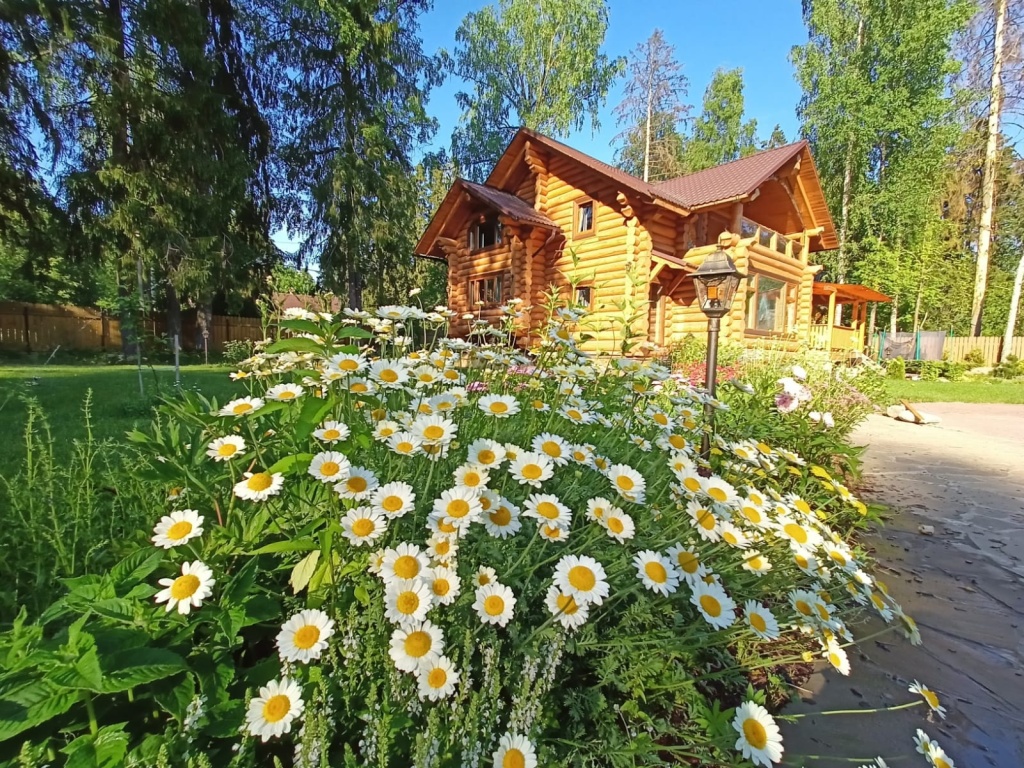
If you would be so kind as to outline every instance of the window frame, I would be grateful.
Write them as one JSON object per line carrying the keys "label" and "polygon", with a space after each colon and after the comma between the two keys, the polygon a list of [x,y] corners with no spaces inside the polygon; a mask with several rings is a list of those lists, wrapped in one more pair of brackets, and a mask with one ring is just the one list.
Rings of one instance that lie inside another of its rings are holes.
{"label": "window frame", "polygon": [[[583,306],[589,311],[593,309],[595,296],[595,290],[593,284],[589,282],[580,283],[573,287],[573,301],[575,306]],[[585,305],[582,304],[579,300],[579,290],[584,290],[588,292],[588,300]]]}
{"label": "window frame", "polygon": [[[467,229],[467,247],[471,253],[478,253],[497,248],[503,245],[504,241],[504,237],[503,226],[499,218],[498,214],[485,214],[482,223],[477,216],[471,220],[470,225]],[[482,246],[479,244],[481,239],[479,235],[481,229],[488,224],[493,224],[494,230],[495,242],[488,245]]]}
{"label": "window frame", "polygon": [[[580,240],[595,236],[597,232],[596,220],[597,210],[596,202],[591,197],[581,197],[574,201],[573,226],[572,240]],[[590,205],[591,217],[591,227],[587,230],[579,231],[580,217],[580,208]]]}
{"label": "window frame", "polygon": [[[797,332],[790,327],[795,327],[796,319],[795,305],[799,297],[799,284],[767,273],[751,271],[747,279],[746,294],[744,301],[744,334],[749,336],[772,337],[794,337]],[[782,304],[782,329],[764,330],[756,327],[757,318],[756,303],[759,295],[760,277],[782,284],[782,293],[776,304],[775,310],[776,326],[778,326],[779,304]],[[754,312],[750,312],[753,304]]]}
{"label": "window frame", "polygon": [[[501,307],[510,299],[512,274],[507,270],[499,270],[470,276],[467,282],[468,311],[474,311],[480,308],[485,309]],[[480,286],[493,280],[497,281],[498,295],[498,301],[485,301],[482,307],[477,304]]]}

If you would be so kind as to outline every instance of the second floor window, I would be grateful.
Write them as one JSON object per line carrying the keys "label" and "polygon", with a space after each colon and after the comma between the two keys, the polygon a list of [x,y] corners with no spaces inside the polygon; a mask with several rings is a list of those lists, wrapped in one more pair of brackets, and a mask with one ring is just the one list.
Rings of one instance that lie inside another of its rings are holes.
{"label": "second floor window", "polygon": [[491,216],[470,226],[468,238],[468,243],[470,250],[479,250],[498,245],[502,242],[502,226],[496,216]]}
{"label": "second floor window", "polygon": [[504,304],[510,298],[506,294],[510,284],[509,275],[505,273],[495,273],[471,280],[469,284],[469,292],[470,310],[475,309],[479,306],[491,307]]}
{"label": "second floor window", "polygon": [[577,202],[575,212],[574,237],[584,237],[593,234],[595,230],[594,207],[593,201],[588,200]]}

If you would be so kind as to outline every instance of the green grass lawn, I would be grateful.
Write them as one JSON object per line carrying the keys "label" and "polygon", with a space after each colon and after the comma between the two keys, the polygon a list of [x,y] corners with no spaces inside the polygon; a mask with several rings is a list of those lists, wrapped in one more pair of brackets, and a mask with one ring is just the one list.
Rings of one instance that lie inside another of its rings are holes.
{"label": "green grass lawn", "polygon": [[[26,398],[33,398],[41,405],[48,418],[59,451],[85,435],[83,407],[87,391],[92,390],[91,414],[94,438],[121,440],[127,431],[150,420],[153,407],[163,397],[172,397],[175,391],[173,366],[159,366],[143,369],[144,395],[140,395],[137,369],[130,366],[50,365],[45,366],[0,366],[0,436],[0,475],[10,474],[24,455],[22,436],[26,414]],[[225,366],[187,366],[180,371],[182,388],[200,389],[206,396],[215,396],[221,401],[239,389],[229,380]]]}
{"label": "green grass lawn", "polygon": [[986,377],[980,377],[956,382],[940,381],[910,381],[886,380],[886,390],[893,404],[904,398],[912,403],[935,402],[991,403],[1024,404],[1024,381],[1011,381]]}

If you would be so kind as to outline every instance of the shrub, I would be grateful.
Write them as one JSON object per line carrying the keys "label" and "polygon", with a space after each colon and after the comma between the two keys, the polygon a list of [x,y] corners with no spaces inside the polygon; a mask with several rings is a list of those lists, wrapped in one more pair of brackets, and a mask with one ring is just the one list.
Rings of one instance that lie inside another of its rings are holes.
{"label": "shrub", "polygon": [[[577,353],[571,329],[577,314],[567,309],[553,319],[535,364],[504,347],[451,340],[415,352],[396,343],[391,324],[371,322],[373,331],[296,314],[281,325],[298,336],[280,340],[259,357],[242,396],[222,406],[194,394],[164,406],[153,428],[130,436],[152,460],[134,475],[164,490],[164,509],[149,508],[154,538],[104,573],[72,579],[68,593],[32,624],[24,613],[0,642],[8,667],[0,688],[0,758],[53,764],[216,765],[461,766],[502,764],[502,750],[518,749],[541,765],[738,764],[751,712],[775,732],[751,679],[770,676],[782,659],[815,652],[846,673],[844,607],[859,599],[918,638],[913,624],[863,570],[867,561],[841,537],[866,519],[867,510],[827,468],[808,462],[775,437],[806,414],[747,407],[775,391],[744,386],[722,394],[731,403],[709,462],[695,454],[703,396],[658,365],[620,358],[604,368]],[[820,387],[849,394],[865,372],[837,370]],[[443,325],[443,317],[388,307],[394,313]],[[836,435],[821,424],[801,427],[837,444]]]}
{"label": "shrub", "polygon": [[907,369],[905,361],[900,357],[896,357],[888,361],[887,365],[886,374],[888,378],[893,379],[902,380],[906,378]]}
{"label": "shrub", "polygon": [[962,361],[972,367],[978,367],[986,365],[986,360],[984,354],[980,348],[975,347],[968,351]]}
{"label": "shrub", "polygon": [[968,369],[968,365],[966,363],[954,362],[946,362],[944,366],[944,371],[943,375],[950,381],[962,381]]}
{"label": "shrub", "polygon": [[240,339],[238,340],[230,340],[225,343],[223,353],[223,358],[226,363],[233,364],[237,364],[249,358],[254,354],[255,348],[254,342],[246,339]]}
{"label": "shrub", "polygon": [[1021,359],[1014,355],[1008,355],[1006,359],[994,367],[991,374],[994,377],[1004,379],[1012,379],[1024,377],[1024,360]]}
{"label": "shrub", "polygon": [[943,373],[946,365],[941,361],[921,361],[920,372],[922,380],[933,381],[938,380]]}

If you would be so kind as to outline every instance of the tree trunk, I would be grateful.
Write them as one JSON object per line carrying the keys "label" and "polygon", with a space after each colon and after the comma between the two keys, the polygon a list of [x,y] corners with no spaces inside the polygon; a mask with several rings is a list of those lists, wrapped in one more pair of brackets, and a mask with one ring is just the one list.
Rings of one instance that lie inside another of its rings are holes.
{"label": "tree trunk", "polygon": [[996,16],[993,49],[993,64],[991,81],[987,144],[984,164],[977,262],[972,309],[971,330],[973,337],[981,336],[983,308],[986,292],[994,213],[1000,115],[1003,95],[1002,74],[1004,33],[1007,10],[1007,0],[996,0],[995,7]]}
{"label": "tree trunk", "polygon": [[916,297],[913,318],[913,329],[914,333],[920,332],[920,314],[922,299],[923,289],[921,284],[919,284]]}
{"label": "tree trunk", "polygon": [[355,310],[361,310],[363,307],[362,295],[363,287],[363,281],[362,274],[357,270],[353,269],[349,271],[348,288],[348,306]]}
{"label": "tree trunk", "polygon": [[645,130],[645,143],[643,180],[647,182],[649,178],[651,135],[652,102],[653,96],[653,70],[654,66],[653,57],[649,52],[649,60],[647,104]]}
{"label": "tree trunk", "polygon": [[[840,228],[838,234],[838,245],[836,282],[844,283],[847,269],[846,260],[846,242],[848,233],[850,205],[852,194],[853,164],[854,156],[854,139],[851,135],[847,143],[847,149],[844,164],[844,171],[842,195]],[[861,17],[858,22],[858,29],[856,49],[858,53],[863,43],[864,33],[864,21]]]}
{"label": "tree trunk", "polygon": [[1011,347],[1017,320],[1022,287],[1024,283],[1024,253],[1022,253],[1016,269],[1007,322],[1002,348],[1001,362],[1005,362],[1011,351]]}
{"label": "tree trunk", "polygon": [[166,331],[169,342],[173,343],[175,338],[177,338],[179,345],[183,345],[182,329],[181,306],[176,290],[173,285],[168,282],[166,289]]}
{"label": "tree trunk", "polygon": [[867,337],[869,340],[873,338],[876,328],[876,317],[878,302],[872,302],[869,318]]}
{"label": "tree trunk", "polygon": [[897,333],[898,327],[898,315],[899,293],[896,292],[892,300],[891,305],[890,328],[890,333],[893,334]]}
{"label": "tree trunk", "polygon": [[208,336],[204,336],[204,330],[208,333],[212,333],[213,320],[213,297],[212,293],[202,295],[197,305],[196,323],[195,330],[195,349],[201,351],[207,348],[206,345],[211,345],[212,339]]}

